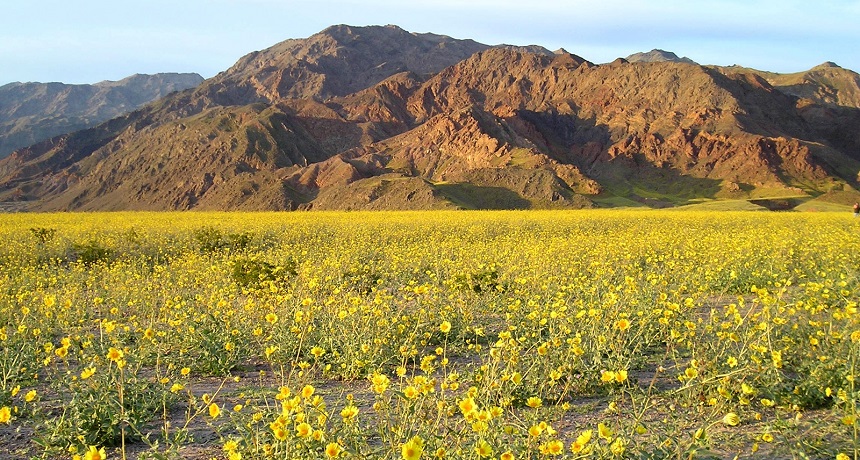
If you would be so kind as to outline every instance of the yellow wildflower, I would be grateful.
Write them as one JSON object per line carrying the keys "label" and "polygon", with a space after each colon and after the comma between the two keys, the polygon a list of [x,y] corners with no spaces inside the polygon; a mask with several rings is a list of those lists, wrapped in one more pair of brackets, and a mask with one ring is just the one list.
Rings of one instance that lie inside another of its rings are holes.
{"label": "yellow wildflower", "polygon": [[296,426],[296,436],[301,438],[305,438],[311,435],[313,431],[312,427],[306,422],[302,422]]}
{"label": "yellow wildflower", "polygon": [[221,413],[220,407],[214,402],[209,405],[208,410],[209,414],[213,419],[218,417]]}
{"label": "yellow wildflower", "polygon": [[477,410],[477,405],[472,397],[468,397],[458,402],[458,406],[461,412],[465,416],[469,415]]}
{"label": "yellow wildflower", "polygon": [[544,453],[551,456],[557,456],[562,454],[564,449],[564,443],[560,440],[554,440],[545,444],[541,450]]}
{"label": "yellow wildflower", "polygon": [[334,458],[338,457],[343,450],[342,446],[335,442],[327,444],[325,449],[325,453],[328,458]]}
{"label": "yellow wildflower", "polygon": [[340,413],[342,417],[345,421],[350,421],[354,419],[358,414],[359,410],[356,406],[352,405],[348,405],[342,409]]}
{"label": "yellow wildflower", "polygon": [[403,460],[419,460],[423,452],[423,440],[419,436],[415,436],[407,442],[402,445],[401,449],[401,453]]}
{"label": "yellow wildflower", "polygon": [[493,453],[492,447],[490,445],[486,440],[480,440],[475,447],[475,452],[479,457],[484,458],[490,457]]}
{"label": "yellow wildflower", "polygon": [[604,383],[608,383],[612,382],[616,379],[616,375],[615,372],[611,371],[607,371],[603,370],[605,371],[601,371],[601,381]]}
{"label": "yellow wildflower", "polygon": [[412,399],[416,398],[419,394],[420,393],[418,389],[413,386],[409,385],[410,386],[406,386],[403,390],[403,395],[408,399]]}
{"label": "yellow wildflower", "polygon": [[7,406],[3,406],[5,407],[0,408],[0,423],[10,424],[11,422],[11,411],[9,407]]}
{"label": "yellow wildflower", "polygon": [[610,451],[613,455],[620,456],[624,453],[625,449],[625,441],[621,438],[617,438],[610,446]]}
{"label": "yellow wildflower", "polygon": [[84,458],[86,460],[105,460],[107,457],[104,448],[98,449],[94,446],[90,446],[87,452],[85,453]]}
{"label": "yellow wildflower", "polygon": [[124,352],[121,350],[111,347],[108,352],[106,356],[108,359],[116,363],[117,363],[122,360],[124,356]]}
{"label": "yellow wildflower", "polygon": [[606,440],[610,440],[611,439],[613,435],[613,431],[607,426],[602,422],[598,424],[598,433],[599,437]]}
{"label": "yellow wildflower", "polygon": [[282,426],[272,426],[271,428],[273,432],[274,437],[278,440],[281,441],[285,441],[287,438],[287,433]]}
{"label": "yellow wildflower", "polygon": [[740,423],[740,419],[738,415],[733,412],[729,412],[722,418],[722,422],[726,425],[732,426],[736,426]]}
{"label": "yellow wildflower", "polygon": [[233,440],[229,440],[224,443],[223,449],[226,451],[235,451],[238,447],[238,445],[237,441]]}
{"label": "yellow wildflower", "polygon": [[576,441],[582,444],[583,445],[587,445],[590,441],[592,437],[593,431],[591,430],[585,430],[578,436]]}

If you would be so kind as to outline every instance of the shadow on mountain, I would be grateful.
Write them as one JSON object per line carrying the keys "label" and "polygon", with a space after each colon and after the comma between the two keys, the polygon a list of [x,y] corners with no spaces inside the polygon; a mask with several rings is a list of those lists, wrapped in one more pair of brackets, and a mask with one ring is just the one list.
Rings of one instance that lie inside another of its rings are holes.
{"label": "shadow on mountain", "polygon": [[[645,159],[644,155],[638,154],[631,157],[619,157],[609,162],[596,164],[589,172],[590,176],[605,186],[606,193],[627,198],[653,208],[676,206],[687,204],[692,200],[704,198],[715,199],[723,192],[723,179],[699,178],[682,174],[679,170],[656,166]],[[738,185],[736,193],[741,196],[747,194],[744,185]]]}
{"label": "shadow on mountain", "polygon": [[802,139],[809,139],[810,133],[804,121],[798,114],[796,108],[796,98],[783,93],[772,86],[762,77],[751,73],[741,73],[729,76],[714,69],[704,68],[717,85],[732,94],[743,110],[736,117],[744,131],[767,137],[787,136]]}
{"label": "shadow on mountain", "polygon": [[809,104],[800,108],[799,113],[816,133],[834,148],[844,153],[855,160],[860,160],[860,132],[856,128],[860,122],[860,109],[841,106],[827,106],[820,104]]}
{"label": "shadow on mountain", "polygon": [[457,183],[455,184],[435,184],[436,189],[447,198],[459,206],[467,209],[486,210],[529,209],[532,203],[513,191],[502,187],[484,186],[479,186],[467,183]]}
{"label": "shadow on mountain", "polygon": [[561,114],[553,110],[540,112],[529,110],[517,110],[516,115],[533,127],[536,133],[520,133],[524,134],[531,134],[532,140],[542,141],[545,145],[538,145],[551,151],[556,150],[560,147],[568,149],[577,143],[577,139],[588,140],[608,140],[608,132],[605,127],[595,131],[594,121],[584,120],[570,114]]}
{"label": "shadow on mountain", "polygon": [[[561,114],[555,111],[536,112],[538,111],[521,110],[517,112],[518,123],[511,119],[507,120],[521,136],[526,136],[550,157],[559,162],[576,166],[588,176],[603,185],[609,194],[627,197],[646,206],[658,208],[682,205],[693,199],[714,198],[722,191],[723,180],[696,177],[685,174],[667,163],[653,162],[643,153],[623,154],[613,157],[609,150],[613,143],[613,134],[607,125],[596,123],[594,119],[585,119],[569,114]],[[744,194],[743,184],[736,188],[739,194]],[[623,133],[615,133],[616,138]]]}
{"label": "shadow on mountain", "polygon": [[541,151],[553,159],[561,163],[573,165],[584,171],[588,170],[601,156],[605,156],[608,148],[612,143],[612,136],[608,126],[596,123],[595,119],[584,119],[572,114],[563,114],[554,109],[545,111],[517,110],[515,116],[506,118],[506,122],[518,135],[527,139],[531,142]]}

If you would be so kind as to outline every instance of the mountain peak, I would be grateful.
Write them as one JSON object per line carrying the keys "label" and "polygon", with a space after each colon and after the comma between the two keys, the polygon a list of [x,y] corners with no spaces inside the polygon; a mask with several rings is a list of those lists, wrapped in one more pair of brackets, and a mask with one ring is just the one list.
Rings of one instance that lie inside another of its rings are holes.
{"label": "mountain peak", "polygon": [[410,71],[420,75],[435,73],[489,47],[471,40],[461,40],[442,35],[410,33],[397,26],[364,26],[334,25],[306,39],[287,40],[269,48],[245,56],[226,72],[204,85],[201,95],[218,105],[259,102],[272,102],[279,99],[311,99],[323,101],[332,97],[345,96],[369,87],[397,73]]}
{"label": "mountain peak", "polygon": [[384,26],[380,25],[376,25],[358,26],[346,24],[338,24],[327,27],[318,34],[337,34],[335,33],[352,34],[372,30],[388,30],[402,32],[406,32],[405,30],[396,25],[389,24]]}
{"label": "mountain peak", "polygon": [[337,24],[328,27],[324,29],[315,35],[334,35],[345,34],[350,35],[354,33],[359,30],[364,28],[360,26],[353,26],[345,24]]}
{"label": "mountain peak", "polygon": [[525,46],[505,44],[501,44],[494,47],[497,48],[506,49],[518,52],[536,54],[549,56],[553,56],[555,54],[546,48],[538,45],[525,45]]}
{"label": "mountain peak", "polygon": [[817,70],[833,68],[841,69],[842,67],[831,61],[827,61],[823,63],[812,68],[811,70]]}
{"label": "mountain peak", "polygon": [[673,52],[658,49],[654,49],[648,52],[641,52],[632,54],[625,59],[630,62],[681,62],[695,64],[695,62],[686,57],[679,57]]}
{"label": "mountain peak", "polygon": [[157,84],[169,84],[182,89],[192,88],[204,81],[203,77],[195,73],[168,73],[146,74],[137,73],[116,81],[106,80],[96,83],[92,86],[101,87],[106,87],[139,86]]}
{"label": "mountain peak", "polygon": [[562,48],[554,52],[554,63],[559,64],[570,65],[574,67],[577,67],[583,64],[592,65],[589,61],[575,54],[570,53]]}

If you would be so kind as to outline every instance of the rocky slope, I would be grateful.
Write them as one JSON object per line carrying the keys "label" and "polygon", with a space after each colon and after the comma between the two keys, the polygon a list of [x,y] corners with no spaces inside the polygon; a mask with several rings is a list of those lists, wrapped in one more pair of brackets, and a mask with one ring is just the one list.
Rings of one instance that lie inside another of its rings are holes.
{"label": "rocky slope", "polygon": [[787,74],[780,74],[735,66],[715,68],[728,75],[739,74],[752,74],[760,76],[773,86],[783,92],[799,99],[834,107],[838,106],[860,108],[860,75],[851,70],[845,69],[832,62],[826,62],[806,71]]}
{"label": "rocky slope", "polygon": [[[833,129],[860,125],[848,82],[831,99],[800,97],[790,86],[758,72],[706,67],[684,62],[630,62],[624,59],[598,66],[563,50],[551,52],[540,47],[489,46],[437,35],[409,33],[398,28],[335,26],[304,40],[290,40],[244,57],[232,68],[198,86],[101,125],[19,150],[0,163],[0,200],[37,210],[160,209],[365,209],[586,207],[624,200],[659,206],[682,204],[696,198],[747,198],[817,194],[856,187],[860,163],[856,135]],[[825,87],[825,76],[809,84]]]}
{"label": "rocky slope", "polygon": [[95,126],[98,124],[139,108],[172,92],[195,87],[204,80],[198,74],[157,74],[153,75],[134,75],[119,81],[106,81],[90,85],[73,85],[58,83],[11,83],[0,87],[0,158],[7,156],[13,151],[59,135]]}

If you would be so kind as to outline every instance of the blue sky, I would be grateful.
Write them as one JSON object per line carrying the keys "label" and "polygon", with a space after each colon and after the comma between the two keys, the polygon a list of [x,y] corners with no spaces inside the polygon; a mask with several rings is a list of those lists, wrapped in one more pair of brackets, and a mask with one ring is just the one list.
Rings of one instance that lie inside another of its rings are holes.
{"label": "blue sky", "polygon": [[704,64],[739,65],[780,72],[800,72],[828,60],[860,72],[860,1],[832,0],[702,0],[554,0],[410,0],[107,0],[9,0],[0,10],[0,85],[14,81],[60,81],[70,83],[92,83],[103,80],[116,80],[135,73],[196,72],[208,78],[229,67],[242,56],[289,38],[305,38],[333,24],[368,25],[396,24],[412,32],[431,32],[493,44],[541,45],[551,49],[562,48],[597,63],[660,47]]}

